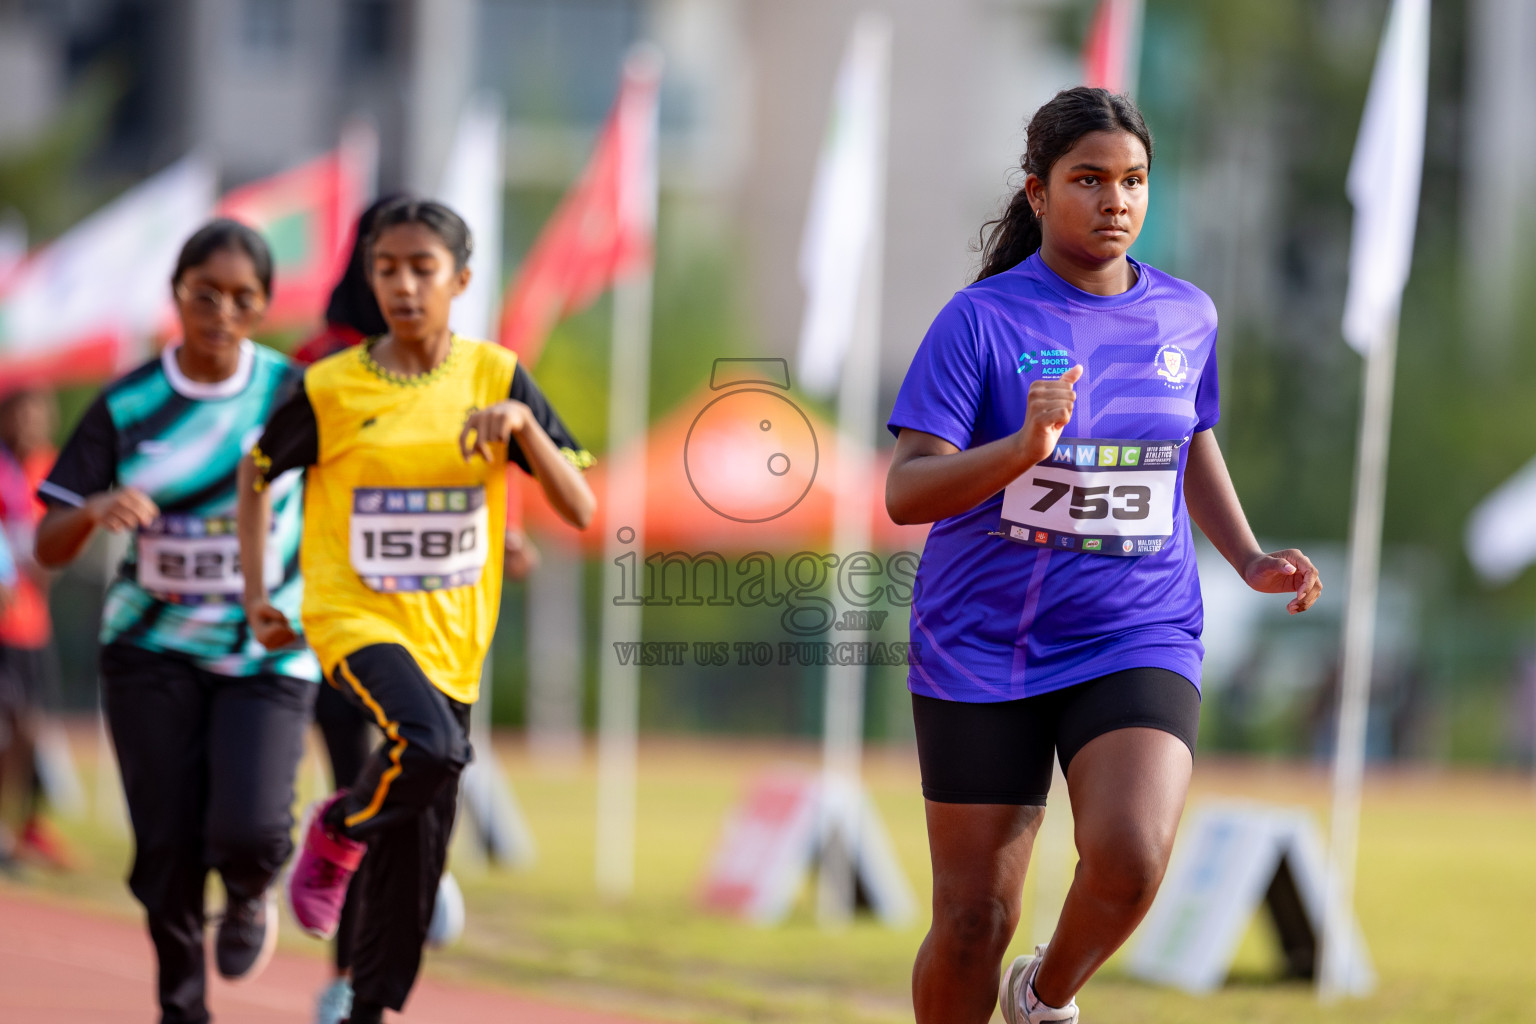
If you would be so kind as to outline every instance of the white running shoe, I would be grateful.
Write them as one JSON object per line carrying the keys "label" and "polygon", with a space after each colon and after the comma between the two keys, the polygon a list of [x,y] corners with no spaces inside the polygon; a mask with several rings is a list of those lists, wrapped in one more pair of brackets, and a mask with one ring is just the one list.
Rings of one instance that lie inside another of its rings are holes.
{"label": "white running shoe", "polygon": [[315,1024],[342,1024],[350,1014],[353,1000],[353,993],[349,980],[344,977],[337,977],[320,994],[317,1001],[315,1017]]}
{"label": "white running shoe", "polygon": [[1028,1008],[1030,987],[1046,952],[1046,945],[1038,945],[1033,956],[1023,955],[1016,957],[1002,975],[999,992],[999,1004],[1006,1024],[1044,1024],[1048,1023],[1077,1024],[1080,1013],[1073,997],[1065,1008],[1054,1009],[1038,1003],[1032,1011]]}

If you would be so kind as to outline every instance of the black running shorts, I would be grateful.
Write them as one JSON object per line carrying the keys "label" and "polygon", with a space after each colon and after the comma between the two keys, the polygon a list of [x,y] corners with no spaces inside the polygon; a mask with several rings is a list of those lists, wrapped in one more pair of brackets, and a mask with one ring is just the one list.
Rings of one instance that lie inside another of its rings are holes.
{"label": "black running shorts", "polygon": [[1123,728],[1146,727],[1166,731],[1183,741],[1193,753],[1198,730],[1200,695],[1191,680],[1162,668],[1137,668],[1119,672],[1037,696],[995,703],[966,703],[912,694],[923,795],[934,802],[1045,805],[1052,778],[1052,756],[1058,755],[1064,773],[1075,755],[1095,737]]}

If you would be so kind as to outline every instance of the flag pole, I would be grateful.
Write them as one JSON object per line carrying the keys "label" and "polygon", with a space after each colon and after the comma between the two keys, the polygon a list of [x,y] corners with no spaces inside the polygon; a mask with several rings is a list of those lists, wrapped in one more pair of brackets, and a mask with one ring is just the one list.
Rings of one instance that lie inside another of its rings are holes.
{"label": "flag pole", "polygon": [[1142,34],[1145,15],[1144,4],[1146,0],[1126,0],[1123,87],[1124,92],[1134,98],[1137,92],[1140,70]]}
{"label": "flag pole", "polygon": [[1323,940],[1318,972],[1319,999],[1333,1003],[1350,992],[1356,954],[1353,930],[1359,824],[1378,593],[1382,529],[1398,332],[1394,315],[1366,356],[1349,553],[1349,589],[1345,615],[1339,712],[1333,774],[1329,869]]}
{"label": "flag pole", "polygon": [[[869,549],[871,532],[868,484],[878,409],[879,361],[883,283],[884,203],[888,119],[888,82],[891,40],[890,19],[880,15],[865,15],[855,27],[862,43],[876,55],[880,92],[872,108],[875,167],[870,179],[872,213],[858,281],[859,288],[852,333],[839,379],[837,466],[838,479],[833,512],[833,550],[844,559]],[[863,801],[861,770],[866,674],[865,665],[828,665],[825,678],[822,799],[822,851],[818,880],[818,921],[824,926],[839,926],[852,918],[856,896],[855,871],[859,851]],[[850,642],[866,639],[866,630],[843,632]],[[840,592],[835,603],[839,617],[850,606]]]}
{"label": "flag pole", "polygon": [[[615,645],[641,640],[641,605],[619,604],[617,596],[603,605],[599,654],[598,777],[596,847],[596,880],[600,892],[611,899],[628,897],[634,884],[639,669],[638,658],[621,665]],[[604,568],[614,564],[625,552],[644,551],[646,472],[643,448],[635,459],[619,460],[631,439],[643,436],[647,411],[652,273],[648,270],[617,285],[614,292],[608,458],[606,470],[608,508],[604,511]],[[629,543],[619,540],[621,531]]]}
{"label": "flag pole", "polygon": [[[598,779],[595,866],[597,888],[603,896],[619,900],[633,893],[634,879],[638,715],[640,673],[637,658],[620,665],[615,644],[640,641],[642,620],[640,603],[619,604],[617,596],[603,603],[599,652]],[[605,570],[625,553],[644,550],[647,483],[643,444],[634,458],[620,458],[632,442],[645,436],[648,419],[649,378],[654,274],[651,260],[614,284],[608,443],[606,464],[607,506],[603,513]],[[631,144],[644,145],[644,176],[631,200],[643,206],[648,224],[655,224],[658,185],[656,141],[658,104],[647,105],[644,124],[631,108],[624,115],[631,123],[621,125]],[[655,48],[641,43],[626,61],[626,81],[640,78],[654,84],[661,76],[661,56]]]}
{"label": "flag pole", "polygon": [[1324,1004],[1361,991],[1364,972],[1354,913],[1361,798],[1374,648],[1388,454],[1402,295],[1410,272],[1422,176],[1430,35],[1430,0],[1393,0],[1378,50],[1345,189],[1355,209],[1348,286],[1342,325],[1344,337],[1365,359],[1349,554],[1349,591],[1345,611],[1323,935],[1316,970],[1319,998]]}

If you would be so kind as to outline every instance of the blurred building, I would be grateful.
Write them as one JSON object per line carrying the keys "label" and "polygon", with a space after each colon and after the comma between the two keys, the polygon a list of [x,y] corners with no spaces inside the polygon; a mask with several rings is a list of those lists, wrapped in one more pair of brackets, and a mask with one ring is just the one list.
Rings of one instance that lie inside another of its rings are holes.
{"label": "blurred building", "polygon": [[22,144],[62,112],[69,97],[91,83],[109,89],[115,100],[91,167],[110,178],[141,177],[198,146],[215,157],[228,184],[274,171],[335,144],[340,122],[357,111],[375,118],[384,132],[397,135],[405,100],[396,75],[404,67],[405,5],[379,0],[0,0],[0,83],[7,101],[0,105],[0,147]]}
{"label": "blurred building", "polygon": [[[509,185],[565,186],[586,159],[592,133],[609,107],[624,51],[640,37],[657,41],[668,60],[662,106],[662,183],[669,196],[701,207],[704,221],[739,240],[758,343],[764,351],[793,356],[804,299],[795,269],[814,168],[827,123],[834,77],[855,17],[864,9],[886,10],[894,25],[885,293],[883,382],[889,400],[931,318],[972,270],[971,241],[997,206],[1022,149],[1022,121],[1052,90],[1072,82],[1078,69],[1054,37],[1058,0],[550,0],[449,0],[443,5],[463,12],[456,24],[475,51],[472,88],[500,94],[508,114],[507,167]],[[468,49],[439,38],[445,56]],[[444,113],[462,100],[442,97]]]}
{"label": "blurred building", "polygon": [[1466,70],[1465,135],[1461,149],[1463,156],[1463,248],[1469,284],[1466,297],[1478,329],[1472,332],[1479,355],[1499,360],[1509,353],[1525,293],[1522,287],[1536,268],[1536,247],[1529,242],[1536,225],[1536,194],[1528,185],[1526,169],[1536,163],[1536,119],[1531,116],[1536,94],[1536,5],[1526,0],[1472,0],[1465,66]]}
{"label": "blurred building", "polygon": [[613,94],[623,53],[638,38],[655,39],[669,60],[663,96],[663,187],[671,195],[700,201],[712,223],[739,241],[761,347],[792,355],[803,298],[794,270],[813,170],[827,121],[832,84],[852,20],[864,8],[887,9],[895,24],[885,316],[887,391],[892,391],[933,314],[967,280],[977,228],[995,209],[1022,147],[1022,120],[1043,98],[1075,76],[1075,65],[1053,39],[1056,0],[402,0],[0,0],[0,146],[23,140],[54,116],[70,89],[90,74],[108,75],[123,92],[96,165],[117,177],[146,174],[196,145],[214,156],[228,185],[270,173],[334,145],[343,122],[360,115],[375,123],[381,138],[380,186],[428,189],[439,180],[458,110],[475,91],[493,91],[506,106],[508,185],[560,188],[575,176]]}
{"label": "blurred building", "polygon": [[[577,173],[613,94],[623,53],[639,38],[657,40],[669,61],[663,99],[663,186],[670,196],[701,204],[691,223],[721,230],[742,254],[759,346],[791,355],[803,300],[794,260],[843,40],[859,10],[884,9],[895,25],[883,379],[888,398],[932,314],[967,279],[976,230],[996,208],[1022,145],[1022,121],[1039,102],[1077,77],[1072,40],[1058,39],[1063,13],[1088,9],[1083,0],[0,0],[0,149],[26,143],[57,118],[72,92],[88,81],[106,82],[118,95],[94,167],[117,180],[148,174],[196,145],[215,156],[229,185],[269,173],[332,146],[348,118],[367,117],[381,134],[380,186],[429,189],[439,180],[458,111],[473,92],[495,92],[505,105],[508,186],[559,190]],[[1159,154],[1159,197],[1138,252],[1210,290],[1227,321],[1272,324],[1299,340],[1335,339],[1349,224],[1336,207],[1313,217],[1286,200],[1296,156],[1311,145],[1294,84],[1261,66],[1245,76],[1238,95],[1211,96],[1200,25],[1176,5],[1151,4],[1143,53],[1142,96],[1157,129],[1172,127],[1184,150]],[[1473,304],[1486,323],[1477,335],[1492,347],[1512,329],[1520,281],[1534,255],[1521,245],[1536,217],[1522,171],[1536,150],[1536,122],[1523,114],[1536,100],[1536,5],[1522,0],[1474,0],[1446,17],[1465,21],[1462,222]],[[1315,6],[1319,60],[1356,65],[1379,37],[1381,5],[1337,0]],[[1279,238],[1279,245],[1253,247],[1252,238]]]}
{"label": "blurred building", "polygon": [[[983,222],[996,214],[1023,149],[1023,125],[1034,109],[1060,87],[1073,84],[1078,72],[1074,57],[1059,46],[1052,18],[1060,4],[1031,0],[896,0],[880,5],[890,13],[894,27],[883,321],[883,389],[888,403],[930,321],[953,292],[971,280],[977,258],[971,250]],[[750,166],[743,197],[749,235],[757,318],[768,346],[792,353],[803,301],[795,266],[816,154],[826,129],[831,89],[850,25],[863,4],[855,0],[758,0],[744,12],[754,71]]]}

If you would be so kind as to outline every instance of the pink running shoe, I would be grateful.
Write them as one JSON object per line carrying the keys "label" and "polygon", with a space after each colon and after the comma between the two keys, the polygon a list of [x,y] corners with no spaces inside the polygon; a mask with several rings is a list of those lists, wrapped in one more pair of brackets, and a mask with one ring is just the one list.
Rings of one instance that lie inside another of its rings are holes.
{"label": "pink running shoe", "polygon": [[304,844],[287,877],[285,888],[291,912],[302,930],[315,937],[328,940],[336,934],[349,883],[367,849],[366,843],[346,838],[327,829],[323,822],[325,812],[347,792],[343,790],[322,801],[312,804],[306,815]]}

